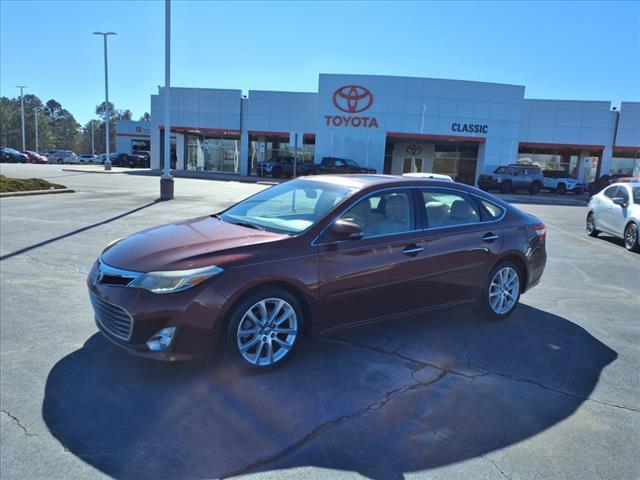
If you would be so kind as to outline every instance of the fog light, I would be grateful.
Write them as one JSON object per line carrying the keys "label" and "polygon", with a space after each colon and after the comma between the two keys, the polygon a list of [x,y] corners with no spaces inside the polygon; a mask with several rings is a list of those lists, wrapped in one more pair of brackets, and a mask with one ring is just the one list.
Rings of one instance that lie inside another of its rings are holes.
{"label": "fog light", "polygon": [[167,327],[169,328],[164,328],[155,333],[146,343],[149,349],[154,352],[159,352],[165,350],[170,344],[174,335],[176,327]]}

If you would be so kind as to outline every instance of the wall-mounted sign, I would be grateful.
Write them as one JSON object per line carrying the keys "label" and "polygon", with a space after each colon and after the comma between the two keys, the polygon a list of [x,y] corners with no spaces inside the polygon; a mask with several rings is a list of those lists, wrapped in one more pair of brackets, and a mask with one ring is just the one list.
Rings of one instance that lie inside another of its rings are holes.
{"label": "wall-mounted sign", "polygon": [[[357,85],[347,85],[337,89],[333,94],[333,103],[336,109],[349,114],[360,113],[366,111],[372,106],[374,99],[373,94],[365,87]],[[325,115],[326,126],[342,127],[345,126],[371,128],[378,128],[377,118],[369,116]]]}
{"label": "wall-mounted sign", "polygon": [[423,152],[422,151],[422,146],[419,144],[409,144],[406,148],[406,152],[411,155],[418,155]]}
{"label": "wall-mounted sign", "polygon": [[451,128],[452,132],[465,133],[481,133],[486,134],[488,131],[488,125],[480,124],[452,123]]}

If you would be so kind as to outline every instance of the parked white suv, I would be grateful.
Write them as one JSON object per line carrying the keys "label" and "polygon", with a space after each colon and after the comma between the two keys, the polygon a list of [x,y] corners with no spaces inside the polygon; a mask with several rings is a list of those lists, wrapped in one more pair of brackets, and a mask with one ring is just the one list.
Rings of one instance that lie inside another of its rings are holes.
{"label": "parked white suv", "polygon": [[546,170],[542,172],[543,174],[543,189],[563,195],[569,192],[575,193],[577,195],[581,195],[586,191],[587,187],[586,183],[581,182],[564,170]]}
{"label": "parked white suv", "polygon": [[586,230],[588,235],[594,237],[601,232],[624,239],[625,247],[630,251],[640,251],[639,239],[640,219],[640,181],[632,181],[634,182],[616,183],[606,188],[592,197],[589,203],[586,221]]}
{"label": "parked white suv", "polygon": [[48,159],[48,163],[53,164],[69,164],[78,162],[78,157],[73,151],[69,150],[56,150],[45,153],[45,155]]}

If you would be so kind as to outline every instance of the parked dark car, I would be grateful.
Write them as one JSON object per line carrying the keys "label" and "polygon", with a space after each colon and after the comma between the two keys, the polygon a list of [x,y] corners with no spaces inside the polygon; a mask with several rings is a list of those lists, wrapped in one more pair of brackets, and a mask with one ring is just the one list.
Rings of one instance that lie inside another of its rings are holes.
{"label": "parked dark car", "polygon": [[0,147],[0,162],[5,163],[25,163],[29,161],[29,156],[9,147]]}
{"label": "parked dark car", "polygon": [[110,155],[110,159],[113,167],[114,166],[133,168],[149,168],[149,162],[147,158],[141,155],[135,155],[123,153],[115,153]]}
{"label": "parked dark car", "polygon": [[521,164],[511,164],[506,166],[501,166],[496,169],[493,174],[483,174],[479,175],[478,182],[479,187],[485,191],[497,190],[503,193],[510,193],[524,190],[533,195],[537,194],[541,189],[543,185],[543,176],[541,170],[537,165]]}
{"label": "parked dark car", "polygon": [[619,181],[622,177],[628,177],[628,175],[622,174],[605,174],[600,177],[594,181],[589,183],[587,187],[588,193],[591,195],[595,195],[608,186]]}
{"label": "parked dark car", "polygon": [[294,171],[295,169],[295,176],[307,175],[312,164],[298,160],[298,161],[294,168],[294,158],[287,156],[279,156],[263,163],[258,164],[258,175],[263,176],[270,176],[275,178],[282,177],[290,178],[294,176]]}
{"label": "parked dark car", "polygon": [[87,281],[97,326],[114,343],[135,354],[162,360],[181,360],[206,357],[215,352],[241,365],[265,368],[280,364],[299,346],[303,332],[324,332],[456,305],[472,304],[481,315],[499,321],[513,313],[521,294],[539,282],[545,266],[546,227],[539,219],[475,188],[456,183],[407,177],[351,175],[302,177],[262,191],[217,214],[191,219],[141,231],[107,246],[90,271]]}
{"label": "parked dark car", "polygon": [[362,166],[353,160],[333,157],[323,157],[319,164],[310,164],[307,168],[307,174],[315,175],[320,174],[375,174],[377,170]]}

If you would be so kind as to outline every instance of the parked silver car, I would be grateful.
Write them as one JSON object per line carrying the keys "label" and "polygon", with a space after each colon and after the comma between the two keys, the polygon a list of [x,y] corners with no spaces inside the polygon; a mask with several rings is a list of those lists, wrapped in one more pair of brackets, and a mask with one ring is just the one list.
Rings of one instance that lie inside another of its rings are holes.
{"label": "parked silver car", "polygon": [[639,239],[640,219],[640,181],[639,182],[615,183],[592,197],[589,203],[586,221],[586,230],[589,236],[595,237],[601,232],[609,234],[624,239],[625,247],[631,251],[640,251]]}

